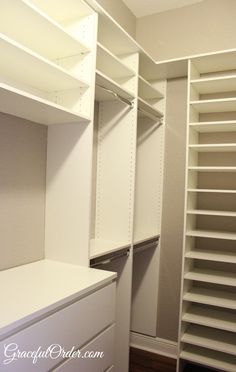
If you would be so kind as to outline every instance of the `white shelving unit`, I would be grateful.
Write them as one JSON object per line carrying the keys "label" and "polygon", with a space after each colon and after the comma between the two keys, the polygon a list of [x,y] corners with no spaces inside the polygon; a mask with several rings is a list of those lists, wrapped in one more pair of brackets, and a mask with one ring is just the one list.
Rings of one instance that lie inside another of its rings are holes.
{"label": "white shelving unit", "polygon": [[188,77],[188,102],[186,187],[184,245],[180,320],[179,333],[179,349],[178,370],[182,370],[187,361],[229,372],[235,370],[236,366],[235,350],[236,338],[235,318],[236,302],[235,292],[236,282],[235,218],[236,212],[234,200],[236,191],[236,182],[235,173],[236,169],[235,156],[236,142],[235,138],[236,128],[235,122],[236,113],[235,76],[232,71],[236,66],[232,66],[235,52],[200,57],[189,60]]}

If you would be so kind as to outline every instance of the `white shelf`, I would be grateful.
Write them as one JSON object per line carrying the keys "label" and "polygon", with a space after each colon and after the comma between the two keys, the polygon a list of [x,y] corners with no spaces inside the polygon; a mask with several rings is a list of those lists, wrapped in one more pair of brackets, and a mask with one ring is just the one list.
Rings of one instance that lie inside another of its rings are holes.
{"label": "white shelf", "polygon": [[197,250],[192,250],[185,253],[185,257],[188,258],[201,260],[205,260],[217,262],[231,263],[235,263],[236,265],[236,250],[233,252],[222,250],[222,252],[218,250],[196,249]]}
{"label": "white shelf", "polygon": [[116,273],[92,269],[85,267],[48,260],[41,260],[36,262],[1,271],[0,276],[1,307],[0,330],[1,337],[5,334],[40,316],[64,304],[74,300],[111,281],[116,277]]}
{"label": "white shelf", "polygon": [[154,118],[158,119],[159,118],[163,117],[163,113],[151,105],[146,101],[140,97],[138,97],[138,108],[141,109],[140,114],[139,112],[140,117],[145,116],[145,114],[143,114],[143,110],[144,111],[148,114]]}
{"label": "white shelf", "polygon": [[234,120],[230,120],[232,121],[221,121],[203,122],[189,123],[190,128],[192,128],[196,130],[197,132],[202,133],[221,132],[229,132],[236,131],[236,121]]}
{"label": "white shelf", "polygon": [[196,303],[215,306],[225,308],[236,310],[236,293],[229,292],[216,290],[213,290],[200,287],[192,287],[188,292],[183,295],[183,300],[190,302],[194,302]]}
{"label": "white shelf", "polygon": [[187,236],[199,237],[212,238],[217,239],[236,240],[236,233],[228,232],[215,231],[199,230],[190,230],[186,231],[186,233]]}
{"label": "white shelf", "polygon": [[52,102],[24,92],[20,90],[11,87],[4,84],[0,84],[0,111],[6,113],[29,120],[35,122],[48,125],[55,124],[59,124],[77,122],[87,122],[90,120],[88,116],[82,115],[74,112]]}
{"label": "white shelf", "polygon": [[[69,34],[57,23],[40,10],[36,8],[33,4],[28,1],[10,0],[12,1],[5,1],[1,4],[0,23],[0,32],[2,32],[25,46],[50,59],[54,59],[86,52],[90,49],[82,43]],[[23,21],[27,20],[27,27],[24,27]]]}
{"label": "white shelf", "polygon": [[99,257],[125,249],[130,247],[130,243],[112,241],[108,240],[98,239],[91,239],[90,244],[90,259],[98,258]]}
{"label": "white shelf", "polygon": [[228,112],[232,112],[236,111],[236,98],[227,98],[223,99],[214,99],[206,100],[190,101],[190,108],[191,106],[199,113],[207,113]]}
{"label": "white shelf", "polygon": [[53,63],[31,51],[5,36],[0,34],[0,47],[1,51],[0,68],[1,75],[14,81],[22,83],[35,88],[40,89],[46,92],[61,90],[73,89],[81,87],[87,87],[88,83],[79,79]]}
{"label": "white shelf", "polygon": [[236,335],[233,333],[216,329],[208,328],[203,326],[195,325],[190,325],[182,336],[181,341],[185,343],[191,344],[197,346],[211,349],[217,351],[230,354],[232,355],[236,355]]}
{"label": "white shelf", "polygon": [[232,286],[236,286],[236,273],[219,271],[213,270],[206,270],[198,268],[196,268],[184,274],[184,279],[198,281],[208,283],[218,284]]}
{"label": "white shelf", "polygon": [[216,216],[229,217],[236,217],[236,212],[230,211],[224,211],[206,210],[187,210],[187,214],[200,215]]}
{"label": "white shelf", "polygon": [[199,144],[189,145],[189,149],[191,149],[197,152],[236,152],[236,144],[234,143],[224,143],[222,144]]}
{"label": "white shelf", "polygon": [[141,76],[139,76],[139,81],[138,85],[139,89],[139,96],[145,100],[154,99],[160,99],[164,98],[163,94],[145,79]]}
{"label": "white shelf", "polygon": [[191,323],[210,327],[224,330],[232,332],[236,332],[236,314],[235,314],[223,309],[216,309],[213,307],[208,308],[207,306],[203,306],[196,304],[192,304],[188,310],[184,313],[182,317],[182,321]]}
{"label": "white shelf", "polygon": [[96,73],[96,100],[98,101],[102,101],[113,100],[116,98],[111,93],[107,92],[104,88],[117,94],[123,98],[132,101],[134,98],[134,94],[130,91],[126,89],[125,89],[114,81],[101,72],[97,70]]}
{"label": "white shelf", "polygon": [[197,79],[190,81],[191,86],[195,88],[199,94],[210,94],[214,93],[225,92],[236,91],[236,75],[233,75],[229,76],[225,76],[209,78],[205,78]]}
{"label": "white shelf", "polygon": [[236,53],[235,49],[232,50],[224,51],[213,53],[209,53],[201,56],[197,56],[193,58],[193,63],[196,69],[202,74],[207,73],[220,72],[228,70],[235,70],[235,63]]}
{"label": "white shelf", "polygon": [[236,360],[235,356],[233,356],[226,354],[210,350],[188,345],[181,351],[180,356],[184,360],[200,364],[209,367],[216,368],[217,370],[221,370],[227,372],[235,372],[235,368]]}
{"label": "white shelf", "polygon": [[189,189],[186,191],[191,192],[208,193],[219,193],[232,194],[236,193],[236,190],[219,189]]}
{"label": "white shelf", "polygon": [[230,166],[189,166],[188,169],[192,171],[207,172],[236,172],[236,167]]}
{"label": "white shelf", "polygon": [[97,45],[97,69],[101,71],[104,71],[109,72],[109,76],[113,79],[125,78],[126,77],[131,77],[135,75],[135,72],[127,66],[118,58],[108,50],[108,49],[98,42]]}

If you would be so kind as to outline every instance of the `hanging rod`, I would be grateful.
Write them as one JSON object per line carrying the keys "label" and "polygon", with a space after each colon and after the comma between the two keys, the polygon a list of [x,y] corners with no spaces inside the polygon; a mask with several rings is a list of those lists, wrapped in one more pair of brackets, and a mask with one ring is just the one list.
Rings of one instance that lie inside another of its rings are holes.
{"label": "hanging rod", "polygon": [[128,257],[130,252],[130,249],[125,249],[127,250],[124,250],[120,253],[118,255],[116,251],[115,254],[110,256],[110,257],[99,260],[93,259],[92,261],[96,260],[95,262],[91,262],[90,265],[91,268],[94,268],[103,265],[108,264],[112,262],[122,258],[124,257]]}
{"label": "hanging rod", "polygon": [[163,116],[161,113],[160,116],[158,116],[154,115],[143,109],[138,107],[138,111],[144,114],[148,117],[155,121],[159,121],[159,122],[162,126],[163,122]]}
{"label": "hanging rod", "polygon": [[134,244],[133,249],[133,253],[135,254],[150,248],[157,248],[159,244],[159,236],[156,237],[139,243]]}
{"label": "hanging rod", "polygon": [[124,103],[128,105],[132,108],[133,108],[133,102],[132,102],[125,98],[120,95],[112,90],[105,87],[97,83],[95,84],[100,88],[104,90],[108,93],[112,95],[119,100]]}

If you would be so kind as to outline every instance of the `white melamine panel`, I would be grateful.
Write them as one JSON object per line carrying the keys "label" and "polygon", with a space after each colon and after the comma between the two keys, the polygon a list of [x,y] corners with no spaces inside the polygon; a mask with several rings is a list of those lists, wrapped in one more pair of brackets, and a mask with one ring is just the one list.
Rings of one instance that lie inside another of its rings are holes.
{"label": "white melamine panel", "polygon": [[[86,87],[87,83],[74,76],[55,64],[47,60],[16,42],[1,34],[0,39],[1,58],[0,61],[0,72],[4,79],[8,77],[13,81],[25,84],[47,92],[59,90],[71,89],[81,87]],[[10,59],[12,62],[8,63]]]}
{"label": "white melamine panel", "polygon": [[220,132],[229,132],[236,131],[236,121],[232,120],[233,121],[218,121],[206,122],[190,123],[189,126],[194,129],[200,133]]}
{"label": "white melamine panel", "polygon": [[224,144],[203,144],[189,145],[189,148],[197,152],[235,152],[236,150],[236,144],[234,143],[226,143]]}
{"label": "white melamine panel", "polygon": [[97,45],[97,69],[104,72],[106,74],[112,78],[115,79],[126,77],[131,77],[135,75],[135,72],[129,68],[117,57],[113,54],[106,48],[101,44],[99,42]]}
{"label": "white melamine panel", "polygon": [[97,167],[96,211],[96,218],[95,239],[101,239],[122,242],[125,244],[130,244],[132,235],[133,187],[134,180],[135,136],[135,127],[136,119],[135,110],[128,106],[117,101],[101,102],[99,109],[99,121]]}
{"label": "white melamine panel", "polygon": [[91,181],[92,153],[92,141],[93,127],[89,124],[80,124],[76,123],[63,125],[51,126],[48,130],[47,174],[46,209],[45,244],[45,252],[47,258],[54,259],[61,261],[83,265],[88,265],[90,225]]}
{"label": "white melamine panel", "polygon": [[193,287],[187,292],[183,295],[183,300],[191,302],[199,303],[209,305],[236,310],[236,294],[231,292],[221,291],[217,290],[213,290],[199,287]]}
{"label": "white melamine panel", "polygon": [[[109,328],[103,332],[81,349],[79,350],[81,354],[81,358],[74,358],[67,361],[54,370],[56,372],[73,372],[77,371],[96,372],[102,372],[112,365],[114,361],[114,339],[115,327],[114,325]],[[86,358],[86,353],[94,352],[103,353],[103,357],[91,358]]]}
{"label": "white melamine panel", "polygon": [[236,263],[236,258],[235,251],[225,251],[225,248],[223,251],[215,250],[199,249],[195,249],[197,250],[192,250],[185,253],[185,257],[195,259],[201,260],[205,260],[217,262],[234,263]]}
{"label": "white melamine panel", "polygon": [[[7,270],[0,271],[0,285],[2,302],[1,307],[0,330],[0,339],[3,339],[52,312],[54,312],[60,307],[66,306],[70,302],[75,301],[100,287],[108,284],[116,278],[116,274],[80,266],[62,263],[55,261],[45,260],[42,260],[25,265],[18,266]],[[114,288],[112,286],[107,289],[109,293],[109,301],[112,301]]]}
{"label": "white melamine panel", "polygon": [[187,343],[198,346],[203,347],[233,355],[236,355],[236,351],[235,347],[236,343],[236,334],[229,332],[197,325],[188,326],[181,339],[182,342]]}
{"label": "white melamine panel", "polygon": [[[40,345],[44,351],[52,344],[60,344],[65,350],[69,350],[74,346],[78,348],[108,326],[114,322],[115,318],[115,282],[78,301],[54,313],[23,330],[3,340],[0,344],[0,359],[1,365],[5,358],[3,350],[5,344],[16,343],[20,350],[37,350]],[[51,358],[39,359],[35,367],[35,371],[48,370],[57,364],[63,359],[61,355],[57,359]],[[32,367],[32,360],[25,358],[17,360],[17,370],[22,372],[28,370]],[[12,363],[7,365],[5,371],[10,372],[16,370],[16,364]]]}
{"label": "white melamine panel", "polygon": [[[81,42],[70,35],[57,23],[54,20],[38,9],[30,1],[24,0],[11,0],[13,1],[2,0],[1,3],[0,26],[0,31],[15,40],[45,57],[50,59],[54,59],[73,55],[83,53],[88,51],[88,48]],[[27,22],[27,27],[25,27],[25,22]]]}
{"label": "white melamine panel", "polygon": [[1,112],[8,113],[37,123],[49,125],[53,124],[57,124],[77,122],[88,122],[89,119],[88,116],[82,115],[67,109],[64,107],[47,100],[25,92],[21,90],[11,87],[5,84],[0,84],[0,108]]}
{"label": "white melamine panel", "polygon": [[236,172],[236,167],[232,166],[189,166],[189,170],[193,171],[204,172]]}
{"label": "white melamine panel", "polygon": [[236,316],[233,312],[222,309],[195,304],[192,304],[190,308],[183,314],[182,319],[185,322],[196,324],[223,330],[231,332],[236,332]]}
{"label": "white melamine panel", "polygon": [[192,101],[190,102],[190,106],[194,108],[198,113],[204,113],[231,112],[235,112],[236,110],[236,98],[228,98],[222,99],[224,98],[220,99],[212,99],[206,100]]}
{"label": "white melamine panel", "polygon": [[207,270],[203,269],[195,268],[185,274],[184,277],[185,279],[199,281],[209,283],[219,284],[223,285],[236,286],[236,273],[225,271],[226,272],[214,270]]}
{"label": "white melamine panel", "polygon": [[140,96],[138,99],[138,109],[139,107],[142,111],[140,113],[140,117],[145,117],[145,114],[142,112],[143,110],[148,114],[154,118],[155,118],[154,120],[162,117],[163,116],[163,112],[162,112],[153,106],[145,100],[143,100]]}
{"label": "white melamine panel", "polygon": [[191,82],[191,86],[192,86],[196,89],[199,94],[209,94],[221,92],[227,92],[236,91],[236,78],[235,74],[230,76],[224,76],[212,78],[205,78],[193,80]]}
{"label": "white melamine panel", "polygon": [[207,366],[218,369],[228,372],[235,372],[235,368],[236,360],[235,356],[231,356],[227,354],[217,352],[206,349],[188,345],[183,348],[185,349],[181,351],[180,356],[182,358],[189,361],[193,362],[198,363],[201,365]]}

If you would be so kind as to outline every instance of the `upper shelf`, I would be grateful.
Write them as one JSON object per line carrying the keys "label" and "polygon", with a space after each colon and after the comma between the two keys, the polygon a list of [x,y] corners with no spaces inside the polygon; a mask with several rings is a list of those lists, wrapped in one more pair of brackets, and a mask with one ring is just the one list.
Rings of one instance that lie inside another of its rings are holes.
{"label": "upper shelf", "polygon": [[69,73],[60,67],[31,51],[0,33],[0,46],[1,50],[0,69],[1,75],[9,78],[13,81],[23,83],[46,92],[84,87],[88,86],[87,82],[83,81],[75,76]]}
{"label": "upper shelf", "polygon": [[201,133],[221,132],[227,132],[236,131],[236,121],[234,120],[230,120],[232,121],[222,121],[202,122],[193,122],[189,124],[190,128],[192,128],[198,132]]}
{"label": "upper shelf", "polygon": [[142,98],[147,100],[152,99],[161,99],[165,96],[162,93],[145,79],[141,76],[139,76],[139,86],[138,84],[139,90],[139,96]]}
{"label": "upper shelf", "polygon": [[113,96],[117,95],[122,98],[131,102],[134,98],[134,97],[133,93],[126,89],[105,75],[101,72],[97,70],[96,73],[96,100],[98,101],[102,101],[113,100],[116,98]]}
{"label": "upper shelf", "polygon": [[[50,59],[54,59],[86,52],[90,49],[82,42],[68,33],[56,22],[28,1],[12,0],[1,2],[0,23],[0,31],[28,48],[33,50],[45,57]],[[28,23],[26,28],[24,22]]]}
{"label": "upper shelf", "polygon": [[226,143],[224,144],[205,144],[189,145],[189,149],[196,150],[194,151],[201,152],[235,152],[236,150],[236,144],[234,143]]}
{"label": "upper shelf", "polygon": [[116,79],[126,77],[131,77],[135,75],[135,72],[127,66],[118,58],[113,54],[105,47],[101,44],[97,42],[97,69],[103,71],[109,71],[109,75],[113,78]]}
{"label": "upper shelf", "polygon": [[191,85],[196,89],[199,94],[209,94],[214,93],[225,92],[236,91],[236,75],[233,75],[229,76],[224,76],[212,78],[204,78],[193,80],[191,81]]}
{"label": "upper shelf", "polygon": [[117,252],[126,248],[128,249],[130,247],[130,243],[112,241],[108,240],[100,239],[92,239],[90,243],[90,260],[107,255],[112,253]]}
{"label": "upper shelf", "polygon": [[207,113],[228,112],[232,112],[236,111],[236,98],[226,98],[222,99],[214,99],[206,100],[190,101],[190,104],[197,112],[202,113]]}
{"label": "upper shelf", "polygon": [[25,92],[21,90],[13,88],[5,84],[0,84],[0,112],[8,113],[8,114],[23,118],[34,122],[47,125],[56,124],[60,124],[76,122],[89,122],[89,117],[81,114],[76,113],[50,101],[46,100]]}
{"label": "upper shelf", "polygon": [[197,56],[192,56],[192,61],[194,65],[200,74],[230,70],[235,70],[236,50],[228,50],[226,51],[213,53],[209,53],[205,55]]}

